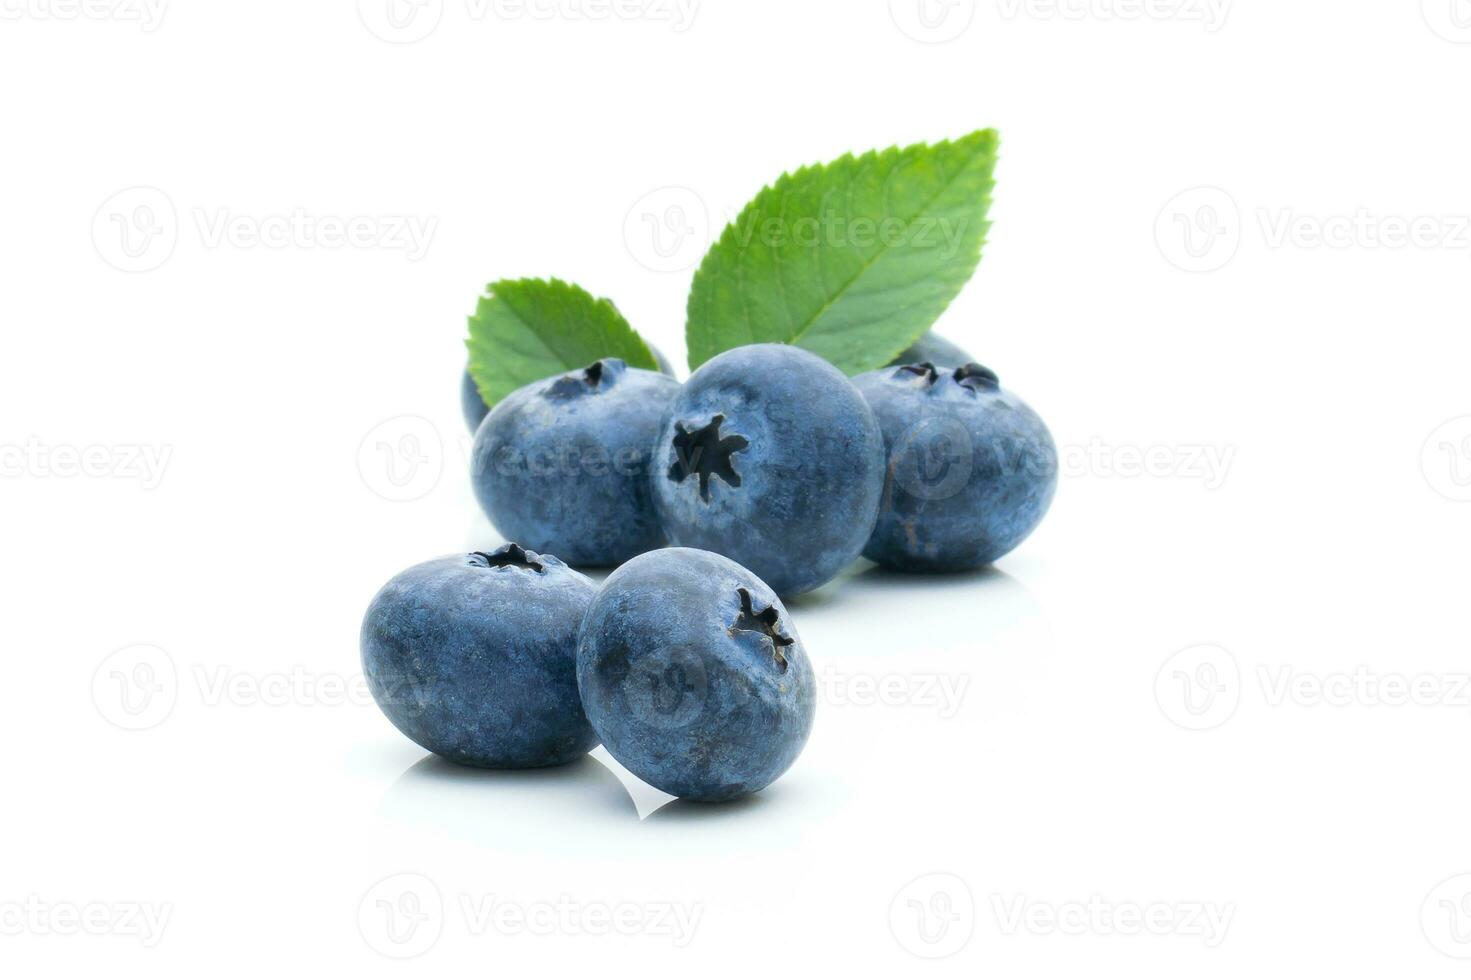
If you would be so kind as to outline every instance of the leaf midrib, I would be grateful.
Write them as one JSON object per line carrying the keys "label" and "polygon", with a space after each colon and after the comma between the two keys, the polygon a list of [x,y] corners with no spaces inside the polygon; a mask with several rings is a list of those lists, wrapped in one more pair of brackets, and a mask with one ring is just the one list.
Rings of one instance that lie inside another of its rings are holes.
{"label": "leaf midrib", "polygon": [[[865,261],[859,270],[845,283],[809,318],[807,322],[787,343],[795,344],[810,331],[813,326],[847,293],[849,289],[883,258],[892,251],[894,247],[881,243],[881,247],[870,260]],[[944,185],[915,212],[905,217],[904,221],[912,223],[918,215],[925,213],[942,197],[952,189],[956,183],[970,168],[972,164],[981,154],[972,154],[965,164],[957,169],[951,177],[945,180]]]}

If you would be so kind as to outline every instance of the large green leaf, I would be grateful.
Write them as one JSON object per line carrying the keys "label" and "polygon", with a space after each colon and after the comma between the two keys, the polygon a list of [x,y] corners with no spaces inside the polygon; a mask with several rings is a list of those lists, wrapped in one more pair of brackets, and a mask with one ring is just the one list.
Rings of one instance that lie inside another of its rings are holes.
{"label": "large green leaf", "polygon": [[578,286],[558,280],[519,279],[499,281],[488,286],[469,322],[469,370],[486,404],[492,407],[509,393],[531,382],[583,367],[605,357],[619,357],[635,368],[659,370],[651,349],[609,300],[596,298]]}
{"label": "large green leaf", "polygon": [[828,165],[808,167],[787,175],[763,191],[724,232],[696,273],[688,306],[687,339],[691,368],[725,350],[753,342],[793,343],[817,353],[852,375],[883,366],[928,331],[973,274],[984,243],[998,142],[996,131],[986,129],[958,140],[844,157]]}

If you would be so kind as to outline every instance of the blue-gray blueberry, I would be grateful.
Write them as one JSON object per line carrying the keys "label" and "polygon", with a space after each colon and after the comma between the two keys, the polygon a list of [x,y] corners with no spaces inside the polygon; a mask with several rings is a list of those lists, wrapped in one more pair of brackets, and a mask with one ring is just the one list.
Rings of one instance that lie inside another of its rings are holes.
{"label": "blue-gray blueberry", "polygon": [[[471,432],[475,433],[490,410],[483,400],[475,383],[467,368],[462,377],[461,388],[461,407],[466,422]],[[658,365],[659,372],[671,377],[675,376],[674,368],[662,351],[652,345],[647,344]]]}
{"label": "blue-gray blueberry", "polygon": [[892,367],[926,362],[942,367],[954,368],[973,362],[974,358],[968,353],[950,341],[932,332],[928,332],[889,363]]}
{"label": "blue-gray blueberry", "polygon": [[505,536],[535,550],[554,553],[573,566],[610,567],[666,543],[655,508],[649,474],[650,458],[666,409],[680,388],[678,382],[664,374],[629,368],[622,360],[609,358],[596,362],[583,370],[525,386],[501,401],[478,429],[472,452],[472,476],[476,495],[492,523]]}
{"label": "blue-gray blueberry", "polygon": [[777,595],[754,574],[727,558],[704,551],[674,548],[645,553],[617,569],[603,584],[583,621],[577,655],[578,681],[587,715],[608,752],[635,775],[667,793],[692,800],[725,801],[759,791],[781,776],[799,756],[812,728],[815,705],[815,678],[803,645]]}
{"label": "blue-gray blueberry", "polygon": [[536,554],[511,544],[492,552],[449,556],[417,565],[392,578],[373,598],[362,624],[360,641],[363,667],[372,695],[392,723],[417,744],[456,763],[487,768],[528,768],[563,764],[585,755],[599,743],[582,709],[576,678],[577,629],[596,592],[595,584],[554,557]]}
{"label": "blue-gray blueberry", "polygon": [[1042,419],[1020,399],[1001,387],[997,375],[975,363],[944,371],[926,362],[863,374],[854,382],[872,407],[884,434],[888,457],[887,476],[877,523],[863,555],[884,566],[909,571],[962,571],[986,566],[1014,549],[1038,526],[1052,501],[1057,485],[1058,458],[1054,442]]}
{"label": "blue-gray blueberry", "polygon": [[857,389],[841,372],[814,354],[790,345],[760,344],[725,351],[699,368],[675,397],[654,454],[652,478],[659,516],[671,543],[724,554],[754,572],[781,595],[798,595],[823,585],[859,555],[872,530],[883,485],[883,440],[875,418]]}

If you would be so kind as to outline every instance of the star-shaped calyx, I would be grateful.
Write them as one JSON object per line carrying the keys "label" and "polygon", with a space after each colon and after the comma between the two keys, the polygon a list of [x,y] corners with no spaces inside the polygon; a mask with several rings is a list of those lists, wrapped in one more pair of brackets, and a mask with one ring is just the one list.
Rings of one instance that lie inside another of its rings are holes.
{"label": "star-shaped calyx", "polygon": [[724,416],[716,414],[708,425],[693,429],[687,428],[683,422],[676,423],[673,447],[675,459],[670,468],[669,479],[681,483],[693,476],[698,476],[700,497],[707,503],[710,499],[710,484],[712,476],[718,476],[732,488],[741,486],[741,478],[734,468],[733,455],[749,448],[749,441],[741,435],[721,435],[720,429],[726,420]]}
{"label": "star-shaped calyx", "polygon": [[753,598],[748,589],[740,588],[737,590],[740,601],[740,612],[735,622],[730,628],[731,632],[753,632],[761,634],[770,642],[775,664],[784,673],[788,667],[788,661],[783,651],[785,647],[793,645],[794,639],[783,632],[780,627],[778,611],[773,604],[758,612],[754,608]]}
{"label": "star-shaped calyx", "polygon": [[543,571],[545,566],[518,544],[511,543],[493,552],[475,552],[470,554],[469,561],[474,566],[488,569],[505,568],[525,569],[539,573]]}

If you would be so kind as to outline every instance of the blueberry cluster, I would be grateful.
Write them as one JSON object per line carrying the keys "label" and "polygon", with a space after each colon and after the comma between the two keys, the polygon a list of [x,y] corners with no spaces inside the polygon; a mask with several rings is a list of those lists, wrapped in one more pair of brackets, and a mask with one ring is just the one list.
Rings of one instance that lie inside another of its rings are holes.
{"label": "blueberry cluster", "polygon": [[[704,363],[686,383],[612,359],[519,389],[486,413],[472,384],[462,392],[467,419],[476,431],[472,459],[474,491],[493,524],[514,543],[494,552],[437,559],[397,575],[373,600],[362,628],[363,661],[372,692],[394,725],[424,748],[467,765],[501,768],[555,765],[580,757],[600,743],[635,775],[672,794],[696,800],[728,800],[763,789],[792,765],[810,733],[814,707],[813,669],[780,599],[822,587],[860,555],[890,569],[950,573],[984,567],[1014,549],[1041,522],[1056,489],[1057,455],[1051,436],[1037,414],[955,346],[930,335],[893,365],[851,380],[823,359],[794,345],[760,344],[732,349]],[[617,568],[600,587],[565,565]]]}

